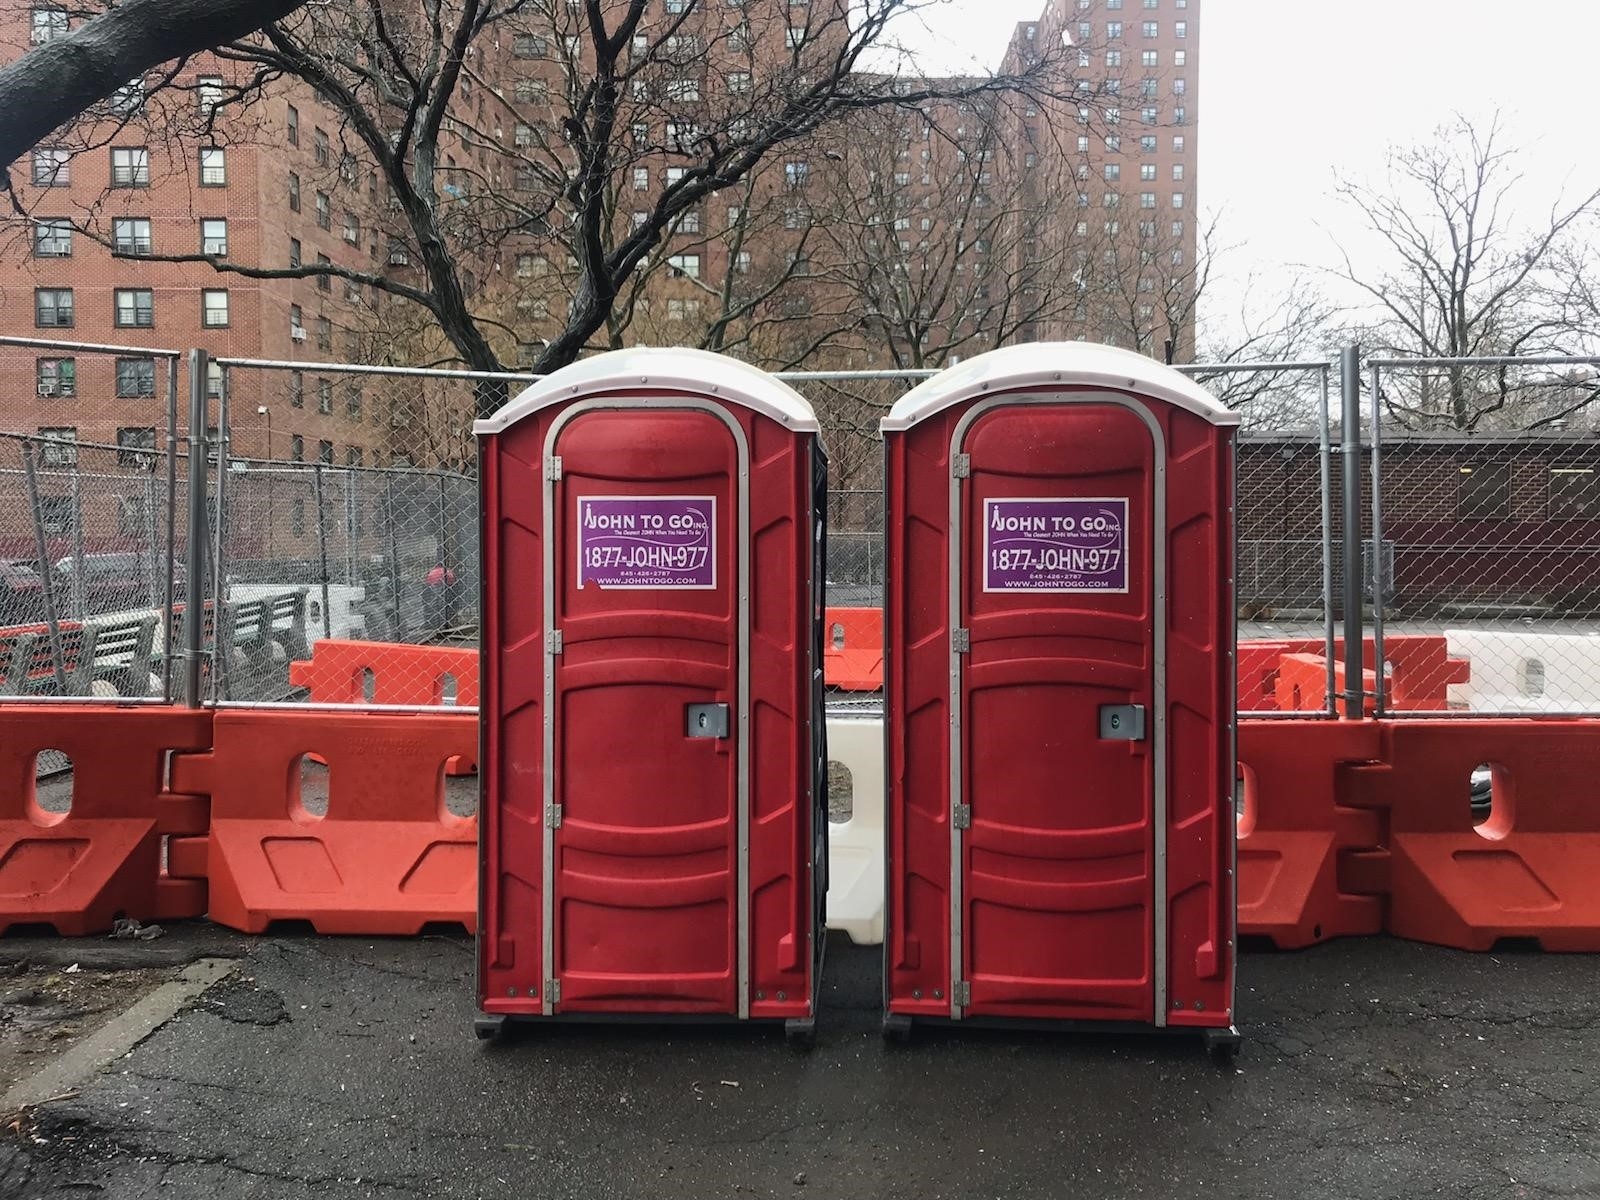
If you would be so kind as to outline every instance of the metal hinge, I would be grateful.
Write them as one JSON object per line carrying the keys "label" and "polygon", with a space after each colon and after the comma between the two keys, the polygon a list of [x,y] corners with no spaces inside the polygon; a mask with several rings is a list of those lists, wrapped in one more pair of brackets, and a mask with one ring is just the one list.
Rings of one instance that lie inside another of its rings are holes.
{"label": "metal hinge", "polygon": [[563,651],[563,635],[561,630],[551,630],[547,632],[547,652],[551,654],[561,654]]}
{"label": "metal hinge", "polygon": [[969,829],[971,825],[971,807],[967,804],[954,805],[953,818],[954,828],[962,830]]}
{"label": "metal hinge", "polygon": [[969,478],[971,471],[971,462],[969,454],[961,453],[953,456],[952,461],[952,473],[954,478],[961,479]]}
{"label": "metal hinge", "polygon": [[561,1001],[561,981],[558,979],[549,979],[545,981],[545,991],[547,999],[552,1005],[558,1005]]}
{"label": "metal hinge", "polygon": [[971,648],[971,640],[970,631],[965,628],[956,628],[952,634],[952,648],[957,653],[969,653]]}
{"label": "metal hinge", "polygon": [[545,463],[545,480],[552,482],[560,481],[563,477],[563,461],[560,455],[546,456]]}
{"label": "metal hinge", "polygon": [[968,981],[956,980],[953,984],[953,1003],[960,1007],[967,1007],[971,1005],[971,987]]}
{"label": "metal hinge", "polygon": [[563,810],[561,804],[551,804],[546,807],[546,826],[551,829],[557,829],[561,827]]}

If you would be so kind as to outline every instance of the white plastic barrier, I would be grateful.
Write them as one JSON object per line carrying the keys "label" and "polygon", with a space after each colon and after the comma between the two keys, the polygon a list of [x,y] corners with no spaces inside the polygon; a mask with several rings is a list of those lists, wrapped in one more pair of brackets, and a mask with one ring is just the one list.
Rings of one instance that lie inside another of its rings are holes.
{"label": "white plastic barrier", "polygon": [[322,609],[322,589],[320,584],[230,584],[228,590],[229,600],[251,600],[264,599],[287,592],[302,592],[306,598],[306,629],[308,641],[313,642],[319,638],[346,640],[364,638],[366,631],[365,618],[357,609],[365,597],[365,588],[361,586],[330,584],[328,590],[329,612],[325,621]]}
{"label": "white plastic barrier", "polygon": [[1470,682],[1449,686],[1450,707],[1488,713],[1578,713],[1600,711],[1600,634],[1549,634],[1480,630],[1445,630],[1449,655],[1471,660]]}
{"label": "white plastic barrier", "polygon": [[885,811],[882,719],[877,717],[827,717],[828,758],[849,770],[853,785],[853,806],[850,820],[829,825],[829,886],[827,898],[827,928],[844,931],[855,944],[881,944],[884,937],[885,909]]}

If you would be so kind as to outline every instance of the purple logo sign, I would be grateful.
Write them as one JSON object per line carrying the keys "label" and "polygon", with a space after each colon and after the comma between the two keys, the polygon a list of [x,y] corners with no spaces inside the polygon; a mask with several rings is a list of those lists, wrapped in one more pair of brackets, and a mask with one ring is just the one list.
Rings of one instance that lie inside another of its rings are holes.
{"label": "purple logo sign", "polygon": [[1128,498],[1029,498],[984,500],[984,591],[1087,592],[1124,593],[1128,591],[1126,548]]}
{"label": "purple logo sign", "polygon": [[715,497],[651,496],[584,496],[577,499],[578,588],[592,582],[602,588],[713,589],[717,586],[715,552]]}

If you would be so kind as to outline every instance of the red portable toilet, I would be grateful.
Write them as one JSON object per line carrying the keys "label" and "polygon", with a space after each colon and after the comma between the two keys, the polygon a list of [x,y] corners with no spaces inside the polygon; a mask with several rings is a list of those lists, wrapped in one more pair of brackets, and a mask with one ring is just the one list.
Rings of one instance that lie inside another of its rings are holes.
{"label": "red portable toilet", "polygon": [[882,423],[886,446],[886,644],[887,901],[885,1033],[905,1038],[915,1020],[1078,1023],[1203,1031],[1222,1053],[1234,1050],[1234,767],[1233,443],[1238,417],[1181,374],[1132,352],[1081,343],[1019,345],[984,354],[929,380],[899,400]]}
{"label": "red portable toilet", "polygon": [[826,810],[821,637],[826,469],[813,410],[799,394],[762,371],[724,356],[685,349],[632,349],[591,357],[545,377],[474,428],[480,439],[483,562],[478,973],[479,1036],[494,1036],[508,1018],[782,1019],[795,1039],[811,1036],[823,946]]}

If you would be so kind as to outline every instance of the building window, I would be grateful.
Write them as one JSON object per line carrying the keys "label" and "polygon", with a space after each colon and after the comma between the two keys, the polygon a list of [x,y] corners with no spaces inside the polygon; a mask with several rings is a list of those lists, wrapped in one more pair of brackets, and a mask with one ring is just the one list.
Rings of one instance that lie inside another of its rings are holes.
{"label": "building window", "polygon": [[1120,193],[1112,192],[1104,193],[1103,200],[1103,206],[1107,208],[1115,208],[1120,206],[1121,197]]}
{"label": "building window", "polygon": [[1117,49],[1110,49],[1105,52],[1105,65],[1108,67],[1120,67],[1122,63],[1122,58],[1121,51]]}
{"label": "building window", "polygon": [[225,219],[201,219],[201,254],[217,256],[226,256],[228,252],[227,223]]}
{"label": "building window", "polygon": [[748,274],[751,268],[752,258],[750,251],[739,251],[735,259],[734,266],[735,272],[739,274]]}
{"label": "building window", "polygon": [[1113,107],[1104,110],[1105,121],[1110,124],[1116,124],[1120,123],[1120,108]]}
{"label": "building window", "polygon": [[322,377],[318,382],[318,410],[320,414],[330,415],[332,411],[333,386],[331,380]]}
{"label": "building window", "polygon": [[1090,138],[1086,135],[1079,135],[1076,140],[1078,153],[1087,153],[1089,149]]}
{"label": "building window", "polygon": [[1179,39],[1187,39],[1187,22],[1180,21],[1175,23],[1174,32],[1175,37]]}
{"label": "building window", "polygon": [[668,262],[672,274],[697,280],[700,276],[700,256],[696,254],[678,254],[669,257]]}
{"label": "building window", "polygon": [[1159,92],[1159,84],[1157,79],[1153,78],[1146,78],[1141,81],[1140,88],[1140,93],[1141,99],[1153,99],[1157,97]]}
{"label": "building window", "polygon": [[1154,21],[1145,21],[1142,27],[1143,36],[1147,38],[1155,38],[1159,37],[1159,23]]}
{"label": "building window", "polygon": [[330,160],[330,146],[328,134],[323,130],[318,128],[314,130],[313,144],[315,164],[320,167],[328,167]]}
{"label": "building window", "polygon": [[202,291],[202,325],[206,327],[227,327],[229,323],[229,294],[227,290],[217,290],[207,289]]}
{"label": "building window", "polygon": [[363,402],[362,390],[359,384],[351,384],[347,386],[346,399],[346,409],[348,417],[357,418],[361,417]]}
{"label": "building window", "polygon": [[206,147],[199,150],[200,176],[200,185],[207,187],[216,187],[225,186],[227,179],[225,150],[219,147]]}
{"label": "building window", "polygon": [[362,467],[364,459],[364,452],[360,447],[350,446],[346,448],[345,457],[345,465],[348,467]]}
{"label": "building window", "polygon": [[117,430],[116,438],[118,450],[117,457],[118,466],[128,468],[148,468],[155,460],[155,428],[151,426],[137,427],[122,427]]}
{"label": "building window", "polygon": [[35,222],[33,247],[35,257],[46,258],[70,257],[72,253],[72,227],[68,219],[41,218]]}
{"label": "building window", "polygon": [[224,94],[224,81],[221,76],[211,75],[197,76],[196,89],[197,102],[202,116],[209,118],[214,114],[222,102]]}
{"label": "building window", "polygon": [[334,460],[333,455],[333,443],[329,440],[319,440],[318,451],[318,461],[323,464],[331,466]]}
{"label": "building window", "polygon": [[[317,289],[324,292],[331,292],[331,276],[326,273],[317,274],[316,281]],[[331,260],[326,254],[318,253],[316,257],[316,264],[320,267],[331,267]]]}
{"label": "building window", "polygon": [[637,191],[647,190],[649,186],[649,169],[645,167],[634,167],[632,173],[633,189]]}
{"label": "building window", "polygon": [[547,94],[547,84],[542,80],[523,78],[516,81],[514,88],[515,100],[525,103],[538,101],[544,99]]}
{"label": "building window", "polygon": [[1153,106],[1147,106],[1142,108],[1141,113],[1141,118],[1144,124],[1149,125],[1154,125],[1158,123],[1159,117],[1158,109]]}
{"label": "building window", "polygon": [[1156,152],[1158,148],[1156,135],[1143,135],[1140,139],[1140,147],[1141,153],[1152,153]]}
{"label": "building window", "polygon": [[71,175],[70,168],[71,162],[69,153],[66,149],[53,148],[35,149],[32,158],[32,181],[35,186],[44,187],[64,187],[70,184]]}
{"label": "building window", "polygon": [[[292,434],[290,441],[290,461],[298,463],[304,461],[304,440],[301,434]],[[296,501],[296,507],[300,508],[302,525],[303,523],[303,509],[301,501]]]}
{"label": "building window", "polygon": [[144,328],[153,326],[153,292],[149,289],[115,289],[114,295],[115,326]]}
{"label": "building window", "polygon": [[1480,461],[1461,466],[1458,471],[1457,508],[1458,519],[1470,521],[1481,520],[1503,520],[1510,516],[1510,471],[1508,462]]}
{"label": "building window", "polygon": [[1107,40],[1117,40],[1122,37],[1123,27],[1120,21],[1107,22]]}
{"label": "building window", "polygon": [[1172,167],[1172,177],[1174,181],[1182,181],[1184,178],[1184,165],[1181,163],[1175,163]]}
{"label": "building window", "polygon": [[1180,220],[1176,220],[1171,223],[1171,236],[1176,237],[1182,237],[1184,233],[1184,222]]}
{"label": "building window", "polygon": [[40,397],[70,397],[76,394],[75,360],[70,358],[41,358],[36,361],[36,391]]}
{"label": "building window", "polygon": [[348,151],[342,151],[339,163],[339,175],[342,182],[352,186],[357,186],[359,181],[359,174],[355,156]]}
{"label": "building window", "polygon": [[726,77],[727,90],[731,94],[742,95],[751,92],[751,76],[749,72],[729,72]]}
{"label": "building window", "polygon": [[77,463],[77,446],[78,432],[76,427],[40,427],[37,434],[44,442],[39,448],[41,464],[47,467],[71,466]]}
{"label": "building window", "polygon": [[1154,50],[1146,50],[1141,53],[1141,65],[1146,68],[1155,68],[1159,66],[1159,52]]}
{"label": "building window", "polygon": [[1154,181],[1157,176],[1156,164],[1148,163],[1140,165],[1140,177],[1142,181]]}
{"label": "building window", "polygon": [[116,255],[139,256],[151,254],[152,249],[151,222],[145,218],[118,218],[113,221],[113,250]]}
{"label": "building window", "polygon": [[1173,118],[1175,124],[1181,126],[1187,124],[1186,109],[1182,106],[1175,107]]}
{"label": "building window", "polygon": [[304,381],[303,372],[294,371],[290,373],[289,388],[289,401],[291,407],[299,409],[304,407]]}
{"label": "building window", "polygon": [[296,146],[300,145],[299,130],[299,114],[297,108],[292,104],[287,107],[287,140],[289,145]]}
{"label": "building window", "polygon": [[1186,140],[1184,135],[1174,135],[1172,140],[1173,150],[1176,153],[1184,153],[1186,146]]}
{"label": "building window", "polygon": [[785,177],[789,187],[801,187],[806,183],[809,175],[809,164],[804,160],[785,162]]}
{"label": "building window", "polygon": [[318,317],[317,322],[316,344],[319,350],[332,351],[332,332],[331,319],[324,317]]}
{"label": "building window", "polygon": [[305,330],[303,322],[303,310],[299,304],[291,304],[289,311],[290,335],[292,340],[305,340]]}
{"label": "building window", "polygon": [[32,9],[31,19],[30,44],[40,45],[64,36],[69,32],[69,18],[66,10],[48,7]]}
{"label": "building window", "polygon": [[1104,178],[1109,181],[1120,180],[1120,165],[1115,163],[1104,164],[1103,171]]}
{"label": "building window", "polygon": [[701,230],[701,219],[699,210],[691,209],[682,214],[679,221],[679,232],[689,234],[699,234]]}
{"label": "building window", "polygon": [[1174,66],[1181,68],[1186,67],[1187,54],[1185,50],[1176,50],[1174,53]]}
{"label": "building window", "polygon": [[350,245],[359,246],[361,241],[359,221],[355,213],[347,211],[344,217],[343,239]]}
{"label": "building window", "polygon": [[71,289],[35,289],[36,326],[44,328],[71,327],[74,323],[73,293]]}
{"label": "building window", "polygon": [[113,187],[148,187],[150,182],[149,154],[147,148],[112,148],[111,153],[111,182]]}
{"label": "building window", "polygon": [[1183,78],[1178,78],[1173,81],[1173,91],[1175,95],[1184,95],[1186,92],[1186,80]]}
{"label": "building window", "polygon": [[1548,514],[1550,520],[1592,520],[1600,517],[1600,489],[1596,485],[1596,471],[1592,468],[1568,467],[1552,467],[1549,472],[1548,491]]}
{"label": "building window", "polygon": [[300,178],[296,173],[290,172],[288,176],[288,206],[291,212],[301,212],[301,201]]}
{"label": "building window", "polygon": [[389,242],[387,254],[387,261],[389,265],[400,266],[409,265],[409,250],[403,242],[396,240]]}
{"label": "building window", "polygon": [[1155,192],[1142,192],[1140,198],[1140,205],[1141,209],[1154,209],[1157,205],[1157,198]]}
{"label": "building window", "polygon": [[327,193],[319,191],[315,193],[315,202],[316,222],[319,228],[326,230],[331,229],[331,199]]}
{"label": "building window", "polygon": [[1184,206],[1184,192],[1174,192],[1172,195],[1172,209],[1182,209]]}
{"label": "building window", "polygon": [[514,127],[514,145],[519,148],[527,148],[533,146],[535,140],[533,127],[528,123],[518,122]]}
{"label": "building window", "polygon": [[700,97],[698,80],[691,77],[677,77],[667,80],[665,94],[667,99],[671,101],[686,102],[698,101]]}
{"label": "building window", "polygon": [[543,56],[544,46],[544,39],[531,34],[515,34],[512,40],[512,53],[515,58],[524,59],[535,59]]}
{"label": "building window", "polygon": [[115,389],[118,398],[146,398],[155,396],[155,363],[153,359],[143,358],[118,358],[115,364]]}

